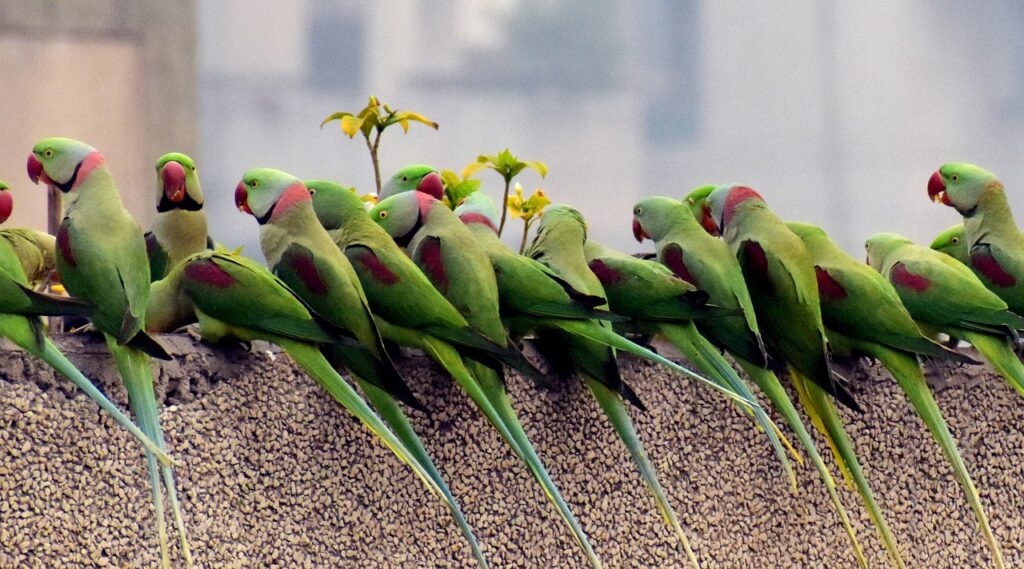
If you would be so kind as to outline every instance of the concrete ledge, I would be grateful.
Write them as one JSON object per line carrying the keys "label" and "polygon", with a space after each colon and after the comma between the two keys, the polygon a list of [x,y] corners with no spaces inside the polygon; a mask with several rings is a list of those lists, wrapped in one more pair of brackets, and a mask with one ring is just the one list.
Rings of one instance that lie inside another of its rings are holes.
{"label": "concrete ledge", "polygon": [[[196,561],[203,567],[472,567],[472,557],[446,511],[399,462],[284,357],[194,345],[187,337],[165,337],[177,359],[160,366],[158,393],[168,404],[162,415],[170,446],[185,465],[177,473]],[[0,345],[0,567],[153,567],[157,553],[141,452],[91,401],[22,353]],[[632,415],[704,567],[854,567],[849,546],[812,468],[801,468],[799,494],[792,496],[769,448],[744,418],[706,390],[647,365],[629,361],[627,376],[651,410]],[[494,567],[584,567],[574,542],[536,484],[461,393],[427,359],[411,357],[400,364],[432,415],[414,415],[414,421],[461,503]],[[551,392],[539,392],[515,376],[509,386],[526,429],[608,567],[683,567],[685,558],[655,510],[627,454],[580,383],[567,380]],[[868,475],[911,567],[944,568],[991,567],[990,558],[971,514],[938,449],[890,379],[873,367],[859,365],[846,369],[867,412],[861,417],[845,414]],[[1024,565],[1024,401],[984,367],[942,366],[936,394],[978,485],[1010,567]],[[99,339],[65,336],[58,341],[74,361],[119,403],[126,399]],[[842,492],[873,567],[890,565],[854,493]]]}

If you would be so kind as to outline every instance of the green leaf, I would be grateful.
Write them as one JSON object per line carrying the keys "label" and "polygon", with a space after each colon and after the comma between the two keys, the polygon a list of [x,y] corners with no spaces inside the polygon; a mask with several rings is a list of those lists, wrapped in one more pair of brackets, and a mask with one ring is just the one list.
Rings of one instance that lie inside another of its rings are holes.
{"label": "green leaf", "polygon": [[542,178],[545,178],[548,171],[547,165],[543,162],[537,161],[524,162],[526,166],[538,172]]}

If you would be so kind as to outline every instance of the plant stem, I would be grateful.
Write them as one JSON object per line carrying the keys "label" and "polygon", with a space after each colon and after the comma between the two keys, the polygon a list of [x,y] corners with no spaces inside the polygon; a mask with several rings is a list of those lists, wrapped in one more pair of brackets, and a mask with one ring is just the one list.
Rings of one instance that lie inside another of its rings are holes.
{"label": "plant stem", "polygon": [[508,198],[511,179],[510,177],[505,179],[504,193],[503,198],[501,212],[502,212],[498,230],[498,236],[501,236],[505,224],[508,207]]}
{"label": "plant stem", "polygon": [[529,230],[532,224],[532,218],[528,220],[524,220],[524,226],[523,233],[521,241],[519,248],[519,253],[521,256],[524,252],[527,241]]}
{"label": "plant stem", "polygon": [[379,163],[378,152],[382,131],[377,129],[375,138],[372,144],[368,135],[365,139],[370,153],[374,171],[377,195],[379,195],[382,187]]}

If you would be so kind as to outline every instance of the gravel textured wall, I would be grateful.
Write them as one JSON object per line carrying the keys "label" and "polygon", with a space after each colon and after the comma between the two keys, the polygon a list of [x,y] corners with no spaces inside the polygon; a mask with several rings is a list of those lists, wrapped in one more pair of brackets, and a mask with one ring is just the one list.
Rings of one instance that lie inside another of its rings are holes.
{"label": "gravel textured wall", "polygon": [[[472,567],[471,553],[447,513],[397,460],[283,357],[193,346],[189,338],[168,338],[178,357],[160,367],[158,393],[167,401],[162,416],[174,455],[185,463],[178,476],[195,557],[202,567]],[[139,447],[69,383],[15,351],[0,346],[0,567],[153,567],[157,551]],[[769,448],[744,418],[706,390],[644,364],[628,362],[628,377],[651,410],[633,416],[704,567],[854,567],[847,542],[811,467],[801,468],[799,494],[791,494]],[[414,420],[450,482],[494,567],[583,567],[575,543],[528,474],[459,391],[424,358],[411,357],[400,363],[432,414]],[[553,392],[540,392],[514,377],[509,385],[527,430],[608,567],[683,567],[684,555],[658,516],[626,452],[578,382],[566,380]],[[847,368],[867,413],[847,418],[868,474],[911,567],[944,568],[989,567],[991,562],[970,512],[937,449],[892,382],[872,367]],[[1024,566],[1024,407],[1019,396],[983,368],[931,368],[939,400],[979,486],[1010,566]],[[125,398],[98,339],[61,338],[61,346],[119,402]],[[887,567],[885,555],[853,492],[842,493],[873,566]]]}

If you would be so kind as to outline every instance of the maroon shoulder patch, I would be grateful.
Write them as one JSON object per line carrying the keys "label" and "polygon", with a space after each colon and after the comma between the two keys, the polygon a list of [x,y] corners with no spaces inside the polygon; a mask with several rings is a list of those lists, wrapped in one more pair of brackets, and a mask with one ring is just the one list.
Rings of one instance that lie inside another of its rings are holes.
{"label": "maroon shoulder patch", "polygon": [[613,269],[599,259],[594,259],[589,263],[589,267],[602,284],[615,284],[621,281],[623,277],[621,273]]}
{"label": "maroon shoulder patch", "polygon": [[665,248],[663,255],[664,264],[677,276],[698,288],[701,288],[697,280],[688,269],[685,263],[684,252],[680,246],[673,244]]}
{"label": "maroon shoulder patch", "polygon": [[443,262],[441,244],[440,239],[436,237],[426,237],[418,250],[421,262],[428,276],[436,287],[443,292],[446,291],[449,285],[449,280]]}
{"label": "maroon shoulder patch", "polygon": [[185,275],[190,279],[200,283],[222,289],[227,288],[234,284],[236,280],[233,276],[210,260],[190,262],[185,268]]}
{"label": "maroon shoulder patch", "polygon": [[819,295],[823,298],[834,301],[845,299],[849,295],[844,287],[833,277],[826,271],[819,266],[815,266],[815,271],[818,285]]}
{"label": "maroon shoulder patch", "polygon": [[770,282],[770,278],[768,270],[768,264],[766,254],[760,244],[754,241],[745,241],[742,247],[742,252],[745,257],[748,267],[752,269],[758,277],[762,279],[766,282]]}
{"label": "maroon shoulder patch", "polygon": [[972,250],[970,256],[970,260],[972,267],[994,285],[1002,288],[1013,287],[1016,283],[1016,278],[1011,274],[1005,271],[998,261],[991,253],[991,249],[985,245]]}
{"label": "maroon shoulder patch", "polygon": [[77,267],[77,262],[74,256],[71,245],[68,226],[69,222],[66,218],[58,228],[58,232],[56,238],[56,245],[60,255],[67,264],[72,267]]}
{"label": "maroon shoulder patch", "polygon": [[303,252],[299,252],[290,255],[290,263],[293,270],[309,291],[318,295],[322,295],[328,293],[328,288],[320,275],[314,259],[309,253]]}
{"label": "maroon shoulder patch", "polygon": [[903,263],[896,263],[891,270],[890,279],[893,284],[898,287],[912,290],[918,292],[924,292],[930,287],[931,283],[930,279],[910,272]]}
{"label": "maroon shoulder patch", "polygon": [[375,281],[388,285],[396,284],[400,278],[394,273],[371,251],[367,249],[360,253],[356,258],[357,262],[367,270]]}

